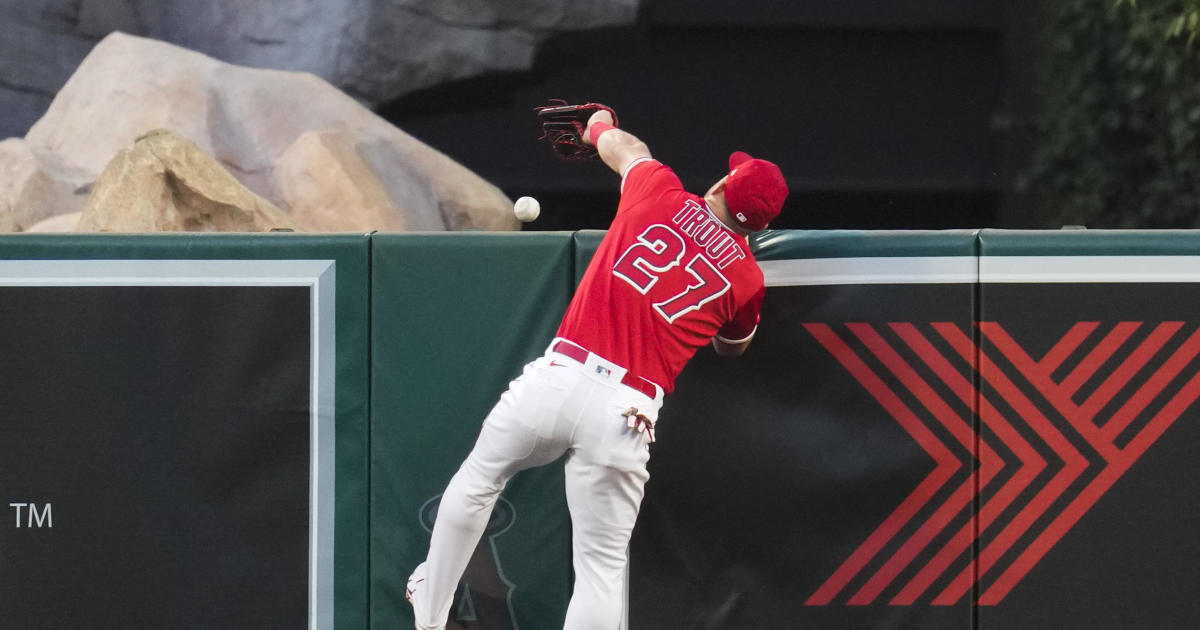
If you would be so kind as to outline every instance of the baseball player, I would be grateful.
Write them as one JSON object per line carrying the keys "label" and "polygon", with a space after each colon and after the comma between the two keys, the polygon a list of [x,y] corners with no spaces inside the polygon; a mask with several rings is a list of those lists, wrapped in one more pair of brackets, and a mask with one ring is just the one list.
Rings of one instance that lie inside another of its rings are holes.
{"label": "baseball player", "polygon": [[685,191],[673,170],[653,159],[646,143],[616,126],[612,110],[589,104],[588,117],[580,117],[578,139],[621,177],[621,194],[616,216],[590,264],[555,336],[544,355],[527,365],[486,418],[476,444],[443,493],[427,558],[409,578],[407,595],[414,608],[417,630],[444,629],[457,585],[505,483],[518,471],[552,462],[566,453],[565,484],[573,537],[574,590],[566,614],[564,630],[617,630],[623,621],[627,550],[648,477],[649,448],[664,395],[671,393],[676,377],[698,348],[710,343],[720,356],[740,356],[756,332],[764,289],[763,276],[750,251],[746,236],[762,229],[779,213],[788,191],[778,166],[738,151],[729,157],[729,172],[700,197]]}

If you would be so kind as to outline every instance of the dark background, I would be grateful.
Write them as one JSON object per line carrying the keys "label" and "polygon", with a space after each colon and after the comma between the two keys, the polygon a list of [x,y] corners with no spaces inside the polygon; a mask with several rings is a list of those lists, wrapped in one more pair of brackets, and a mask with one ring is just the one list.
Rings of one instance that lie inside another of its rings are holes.
{"label": "dark background", "polygon": [[603,102],[616,108],[622,126],[645,140],[656,157],[674,167],[688,189],[700,193],[725,173],[728,153],[741,149],[779,163],[792,191],[783,214],[771,227],[792,229],[1014,227],[1007,189],[1022,150],[1005,128],[1028,99],[1026,0],[1002,3],[982,0],[865,0],[854,2],[814,3],[779,0],[648,0],[635,27],[560,35],[544,43],[532,72],[475,79],[412,94],[378,108],[380,114],[499,186],[511,198],[530,194],[542,202],[543,214],[525,230],[605,228],[617,201],[616,177],[600,163],[560,163],[541,142],[531,109],[551,98]]}

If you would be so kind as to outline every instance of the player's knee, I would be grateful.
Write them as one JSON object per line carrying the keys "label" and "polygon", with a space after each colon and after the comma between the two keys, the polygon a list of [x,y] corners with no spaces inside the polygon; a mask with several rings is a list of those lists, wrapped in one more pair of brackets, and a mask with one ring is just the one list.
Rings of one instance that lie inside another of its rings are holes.
{"label": "player's knee", "polygon": [[464,463],[458,474],[468,486],[472,489],[474,494],[494,497],[500,493],[506,485],[509,478],[503,471],[498,471],[492,466],[486,465],[470,456]]}
{"label": "player's knee", "polygon": [[476,489],[476,491],[468,495],[468,506],[473,509],[480,510],[491,510],[503,488],[500,484],[486,484]]}
{"label": "player's knee", "polygon": [[477,511],[490,510],[505,486],[505,480],[494,480],[473,470],[468,462],[455,476],[452,480],[442,501],[446,501],[446,497],[457,495],[457,503],[463,509],[469,511]]}

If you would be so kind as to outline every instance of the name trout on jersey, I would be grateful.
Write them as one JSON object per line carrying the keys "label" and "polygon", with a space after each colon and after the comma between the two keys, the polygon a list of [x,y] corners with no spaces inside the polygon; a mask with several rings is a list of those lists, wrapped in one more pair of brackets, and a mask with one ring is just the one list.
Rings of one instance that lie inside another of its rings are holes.
{"label": "name trout on jersey", "polygon": [[[637,239],[618,259],[613,268],[613,274],[628,283],[643,295],[648,295],[671,270],[681,265],[686,249],[685,235],[702,250],[681,267],[689,276],[669,289],[656,291],[651,299],[663,298],[652,303],[653,309],[669,323],[719,297],[730,289],[730,281],[720,272],[737,260],[745,258],[745,253],[738,245],[733,235],[704,207],[694,200],[688,200],[671,221],[678,229],[661,223],[648,226]],[[685,284],[681,291],[678,284]]]}

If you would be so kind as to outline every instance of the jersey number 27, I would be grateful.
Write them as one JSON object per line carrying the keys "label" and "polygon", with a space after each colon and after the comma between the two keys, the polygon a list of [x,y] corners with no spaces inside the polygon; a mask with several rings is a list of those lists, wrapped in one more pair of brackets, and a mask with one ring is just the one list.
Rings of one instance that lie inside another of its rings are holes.
{"label": "jersey number 27", "polygon": [[[664,274],[680,265],[686,249],[683,237],[666,225],[655,224],[646,228],[635,243],[624,252],[613,267],[613,274],[630,284],[643,295],[649,295]],[[651,300],[661,297],[666,298],[653,303],[653,309],[669,323],[673,323],[681,315],[700,308],[704,304],[724,294],[730,287],[730,283],[718,269],[705,257],[697,252],[683,267],[692,279],[680,293],[668,296],[650,295]]]}

